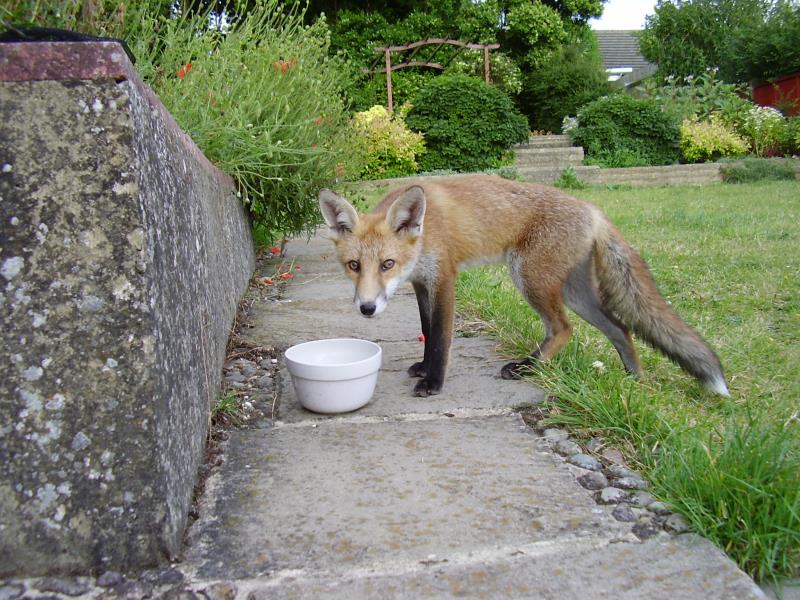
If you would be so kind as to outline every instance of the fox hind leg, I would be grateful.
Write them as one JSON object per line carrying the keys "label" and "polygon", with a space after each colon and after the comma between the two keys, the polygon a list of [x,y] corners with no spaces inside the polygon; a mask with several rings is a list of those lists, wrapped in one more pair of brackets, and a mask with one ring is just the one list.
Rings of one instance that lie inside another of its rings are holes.
{"label": "fox hind leg", "polygon": [[522,360],[508,363],[501,370],[501,377],[505,379],[518,379],[539,362],[548,360],[558,352],[571,338],[572,327],[567,317],[560,283],[555,281],[545,282],[533,276],[523,276],[525,266],[518,255],[511,255],[509,259],[509,268],[513,281],[533,309],[540,315],[545,329],[545,338],[531,354]]}
{"label": "fox hind leg", "polygon": [[571,272],[564,286],[564,295],[567,306],[589,323],[601,331],[611,342],[617,351],[626,369],[629,373],[639,376],[642,371],[641,365],[628,328],[617,319],[603,304],[595,273],[593,269],[593,258],[590,254]]}
{"label": "fox hind leg", "polygon": [[533,367],[540,362],[550,360],[571,338],[572,327],[567,318],[559,293],[556,297],[552,297],[547,303],[537,300],[535,304],[529,301],[534,309],[539,314],[545,328],[545,338],[529,356],[519,361],[512,361],[503,366],[501,370],[501,378],[506,379],[518,379],[523,376]]}

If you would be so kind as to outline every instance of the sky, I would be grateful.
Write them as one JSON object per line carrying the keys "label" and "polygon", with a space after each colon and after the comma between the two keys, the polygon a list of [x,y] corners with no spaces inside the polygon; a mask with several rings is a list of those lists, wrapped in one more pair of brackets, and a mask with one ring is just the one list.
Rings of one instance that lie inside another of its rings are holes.
{"label": "sky", "polygon": [[654,14],[655,0],[608,0],[604,5],[604,10],[601,18],[590,21],[592,29],[599,30],[619,29],[628,30],[644,29],[645,16],[649,14]]}

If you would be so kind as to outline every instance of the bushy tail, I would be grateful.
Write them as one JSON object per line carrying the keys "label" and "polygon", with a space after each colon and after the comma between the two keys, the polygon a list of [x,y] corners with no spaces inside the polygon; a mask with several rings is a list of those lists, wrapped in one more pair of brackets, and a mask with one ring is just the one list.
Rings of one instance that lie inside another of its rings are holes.
{"label": "bushy tail", "polygon": [[599,284],[604,303],[614,312],[621,321],[647,343],[670,358],[712,391],[723,396],[730,396],[719,359],[697,332],[680,319],[660,294],[645,262],[625,241],[613,225],[606,221],[600,231],[596,243],[596,266],[599,278]]}

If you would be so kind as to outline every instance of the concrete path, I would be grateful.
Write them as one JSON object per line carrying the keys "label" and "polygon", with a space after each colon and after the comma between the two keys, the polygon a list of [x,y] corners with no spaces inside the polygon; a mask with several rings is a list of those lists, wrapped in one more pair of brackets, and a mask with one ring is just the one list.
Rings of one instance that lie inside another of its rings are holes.
{"label": "concrete path", "polygon": [[367,321],[353,310],[351,288],[334,257],[331,243],[318,238],[288,244],[288,256],[302,266],[281,300],[256,301],[242,335],[255,343],[284,349],[295,343],[327,337],[361,337],[379,342],[385,353],[376,393],[370,404],[355,413],[327,418],[299,408],[287,373],[281,364],[276,417],[259,428],[232,431],[222,467],[210,478],[199,521],[191,528],[184,566],[196,586],[235,579],[239,598],[526,598],[763,598],[762,591],[712,544],[691,534],[674,536],[662,531],[642,542],[633,532],[634,523],[615,520],[612,506],[601,505],[575,479],[584,472],[551,451],[549,441],[525,425],[514,407],[542,401],[543,392],[524,382],[508,382],[497,377],[502,363],[489,340],[465,336],[456,339],[444,393],[428,399],[414,398],[406,368],[422,355],[417,309],[411,288],[401,290],[381,317]]}

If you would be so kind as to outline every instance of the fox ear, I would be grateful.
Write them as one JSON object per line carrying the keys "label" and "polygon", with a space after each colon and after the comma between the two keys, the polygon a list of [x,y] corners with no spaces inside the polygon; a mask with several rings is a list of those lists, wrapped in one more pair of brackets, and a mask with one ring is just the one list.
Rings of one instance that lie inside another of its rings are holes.
{"label": "fox ear", "polygon": [[414,186],[409,188],[396,199],[389,209],[386,218],[386,222],[395,233],[417,237],[422,234],[423,225],[426,206],[426,198],[424,190],[419,186]]}
{"label": "fox ear", "polygon": [[339,239],[345,235],[352,232],[355,226],[358,222],[358,216],[356,210],[342,197],[327,189],[322,189],[319,194],[319,202],[322,215],[325,221],[329,227],[334,239]]}

